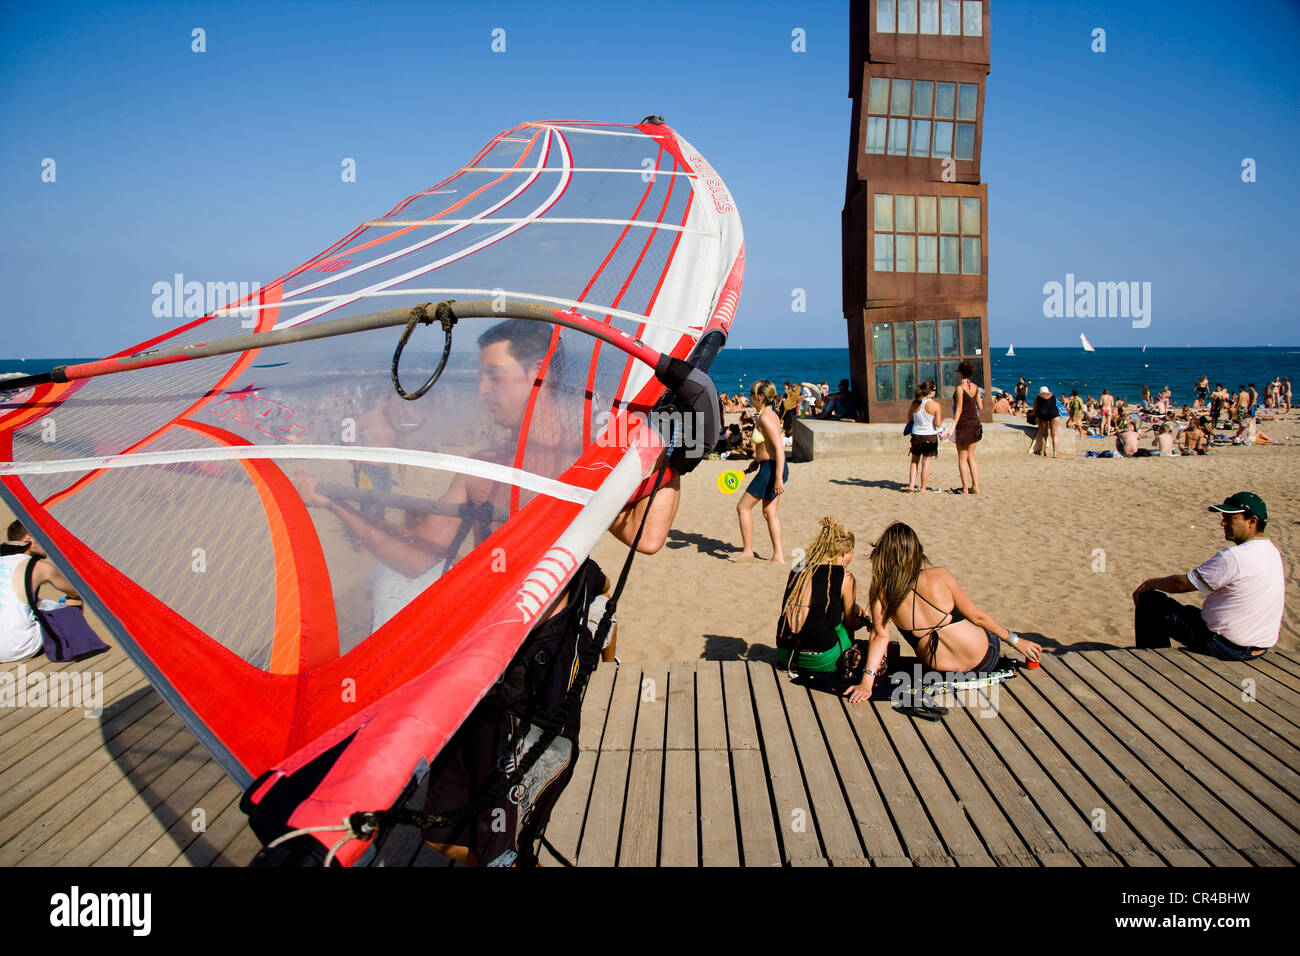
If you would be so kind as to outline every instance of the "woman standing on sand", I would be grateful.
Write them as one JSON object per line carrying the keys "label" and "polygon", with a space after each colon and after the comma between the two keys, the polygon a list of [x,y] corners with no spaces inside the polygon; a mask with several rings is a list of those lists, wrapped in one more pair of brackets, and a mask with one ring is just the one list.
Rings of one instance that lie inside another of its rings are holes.
{"label": "woman standing on sand", "polygon": [[871,555],[872,574],[868,605],[872,631],[862,681],[845,692],[852,702],[869,701],[874,681],[881,668],[889,644],[888,624],[891,620],[928,671],[986,674],[995,668],[1001,656],[1000,637],[1031,661],[1039,660],[1042,646],[1019,637],[1001,625],[971,601],[948,569],[930,566],[914,529],[898,521],[888,527],[874,544]]}
{"label": "woman standing on sand", "polygon": [[942,410],[938,402],[933,400],[933,384],[927,380],[917,385],[910,408],[911,428],[909,484],[905,491],[914,492],[928,490],[929,470],[933,460],[937,458],[940,431],[942,424]]}
{"label": "woman standing on sand", "polygon": [[1115,409],[1115,398],[1109,393],[1108,389],[1103,389],[1100,400],[1101,427],[1103,436],[1108,436],[1110,433],[1110,428],[1111,418]]}
{"label": "woman standing on sand", "polygon": [[1058,457],[1057,441],[1059,422],[1059,412],[1056,401],[1049,387],[1043,385],[1035,402],[1033,411],[1039,431],[1029,449],[1032,454],[1036,444],[1041,442],[1040,455],[1046,458],[1047,442],[1050,435],[1053,452],[1052,458]]}
{"label": "woman standing on sand", "polygon": [[759,500],[763,501],[762,513],[766,521],[773,548],[771,563],[784,564],[778,504],[789,475],[785,454],[781,421],[773,407],[777,400],[777,391],[770,380],[758,380],[753,383],[751,397],[757,418],[753,432],[754,462],[747,471],[758,469],[736,506],[742,537],[742,553],[728,558],[735,563],[755,560],[752,545],[753,529],[752,508]]}
{"label": "woman standing on sand", "polygon": [[866,622],[856,601],[856,586],[853,574],[847,569],[853,558],[855,541],[852,533],[829,517],[823,517],[818,537],[807,549],[804,562],[791,571],[786,587],[776,638],[778,663],[787,669],[824,673],[837,672],[842,654],[852,646],[851,634]]}
{"label": "woman standing on sand", "polygon": [[975,447],[982,437],[982,426],[980,422],[980,414],[982,410],[982,398],[978,387],[970,380],[974,372],[973,363],[963,360],[958,367],[959,382],[954,397],[956,406],[954,438],[957,448],[959,474],[962,486],[959,492],[964,495],[979,494],[978,477],[978,468],[975,457]]}

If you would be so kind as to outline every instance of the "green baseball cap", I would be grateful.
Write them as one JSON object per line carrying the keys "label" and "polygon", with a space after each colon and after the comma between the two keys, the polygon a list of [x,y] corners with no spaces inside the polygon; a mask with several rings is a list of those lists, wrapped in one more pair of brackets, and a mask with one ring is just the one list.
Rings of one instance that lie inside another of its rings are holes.
{"label": "green baseball cap", "polygon": [[1252,515],[1265,522],[1268,518],[1265,502],[1257,495],[1250,492],[1239,492],[1226,498],[1222,504],[1209,506],[1208,511],[1232,514],[1241,513]]}

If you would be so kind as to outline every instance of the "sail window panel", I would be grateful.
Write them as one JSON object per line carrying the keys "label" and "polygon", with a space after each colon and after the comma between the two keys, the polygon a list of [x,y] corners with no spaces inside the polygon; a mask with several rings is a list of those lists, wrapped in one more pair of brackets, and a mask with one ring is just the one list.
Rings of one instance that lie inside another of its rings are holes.
{"label": "sail window panel", "polygon": [[915,203],[916,197],[911,195],[896,195],[895,200],[895,208],[894,231],[901,232],[915,232]]}
{"label": "sail window panel", "polygon": [[894,204],[894,196],[890,194],[874,194],[874,229],[879,232],[894,232],[893,218]]}
{"label": "sail window panel", "polygon": [[939,231],[937,227],[937,198],[933,196],[919,196],[917,200],[918,222],[918,232],[935,234]]}
{"label": "sail window panel", "polygon": [[937,346],[937,336],[936,325],[933,320],[916,321],[916,354],[919,359],[934,359],[938,357]]}
{"label": "sail window panel", "polygon": [[961,197],[961,230],[964,235],[981,235],[980,197]]}
{"label": "sail window panel", "polygon": [[962,344],[963,354],[967,356],[981,356],[983,348],[981,317],[962,317],[961,322]]}
{"label": "sail window panel", "polygon": [[959,120],[974,121],[976,117],[978,98],[978,84],[961,83],[959,87],[956,118]]}
{"label": "sail window panel", "polygon": [[941,0],[941,31],[943,36],[961,36],[961,0]]}
{"label": "sail window panel", "polygon": [[909,119],[889,119],[890,127],[888,149],[888,155],[907,155]]}
{"label": "sail window panel", "polygon": [[917,272],[935,274],[938,270],[938,239],[932,235],[919,235],[917,239]]}
{"label": "sail window panel", "polygon": [[962,247],[962,273],[968,275],[978,275],[981,271],[981,240],[977,238],[965,238],[961,239]]}
{"label": "sail window panel", "polygon": [[873,362],[889,362],[893,360],[893,348],[891,328],[888,323],[872,323]]}
{"label": "sail window panel", "polygon": [[895,395],[895,384],[894,367],[888,364],[878,365],[875,369],[875,401],[879,403],[891,402],[896,400]]}
{"label": "sail window panel", "polygon": [[940,215],[939,220],[941,233],[952,234],[958,233],[958,216],[959,202],[958,197],[939,197]]}
{"label": "sail window panel", "polygon": [[956,126],[956,144],[953,159],[972,160],[974,156],[975,124],[959,123]]}
{"label": "sail window panel", "polygon": [[919,13],[919,34],[924,35],[938,35],[940,19],[939,10],[939,0],[920,0]]}
{"label": "sail window panel", "polygon": [[914,396],[917,383],[916,366],[910,362],[905,362],[895,365],[897,386],[896,391],[896,400],[905,401],[909,400]]}
{"label": "sail window panel", "polygon": [[911,132],[911,156],[924,157],[929,155],[930,145],[930,122],[926,120],[913,120]]}
{"label": "sail window panel", "polygon": [[893,263],[894,239],[893,234],[877,234],[874,238],[874,269],[879,272],[890,271],[894,269]]}
{"label": "sail window panel", "polygon": [[954,237],[940,237],[940,274],[958,274],[959,270],[958,249],[958,239]]}
{"label": "sail window panel", "polygon": [[890,80],[886,77],[872,77],[870,82],[868,112],[872,114],[884,115],[888,112],[889,92]]}
{"label": "sail window panel", "polygon": [[918,80],[913,85],[912,117],[929,118],[933,107],[934,82]]}
{"label": "sail window panel", "polygon": [[882,117],[870,117],[867,123],[865,147],[867,154],[884,154],[886,150],[886,142],[887,120]]}
{"label": "sail window panel", "polygon": [[917,34],[917,0],[898,0],[898,34]]}
{"label": "sail window panel", "polygon": [[962,8],[963,16],[963,23],[962,32],[965,37],[978,37],[982,35],[982,0],[963,0]]}
{"label": "sail window panel", "polygon": [[951,158],[952,152],[953,124],[949,122],[935,122],[934,127],[932,156],[936,158]]}
{"label": "sail window panel", "polygon": [[878,33],[895,33],[895,0],[876,0],[877,8],[877,14],[876,29]]}
{"label": "sail window panel", "polygon": [[940,82],[936,84],[934,117],[938,119],[954,119],[956,84]]}
{"label": "sail window panel", "polygon": [[951,319],[942,319],[938,321],[940,352],[940,357],[956,357],[961,356],[959,338],[959,324],[957,318]]}
{"label": "sail window panel", "polygon": [[916,356],[915,351],[915,333],[914,324],[908,321],[893,322],[894,344],[894,355],[896,360],[914,360]]}
{"label": "sail window panel", "polygon": [[910,116],[911,104],[911,80],[893,79],[891,89],[891,104],[890,111],[893,116]]}
{"label": "sail window panel", "polygon": [[897,235],[896,240],[896,253],[895,272],[916,272],[915,247],[915,236],[909,235]]}

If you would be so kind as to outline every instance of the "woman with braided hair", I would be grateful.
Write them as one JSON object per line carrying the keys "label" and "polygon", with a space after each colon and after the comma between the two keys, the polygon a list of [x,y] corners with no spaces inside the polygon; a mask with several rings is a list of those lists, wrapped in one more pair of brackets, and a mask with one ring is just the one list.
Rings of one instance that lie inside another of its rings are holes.
{"label": "woman with braided hair", "polygon": [[862,681],[844,693],[854,702],[869,700],[876,675],[881,669],[889,641],[888,624],[891,620],[927,669],[933,671],[985,674],[995,668],[1000,657],[1002,639],[1032,662],[1039,659],[1042,647],[1005,628],[971,601],[948,568],[930,566],[915,530],[903,522],[892,523],[874,544],[871,555],[872,575],[868,604],[873,625]]}
{"label": "woman with braided hair", "polygon": [[817,537],[807,549],[804,560],[795,566],[788,578],[776,639],[778,662],[789,669],[821,673],[838,671],[841,657],[853,644],[850,633],[866,623],[862,609],[857,605],[855,578],[846,568],[853,559],[855,540],[853,534],[830,517],[824,517]]}

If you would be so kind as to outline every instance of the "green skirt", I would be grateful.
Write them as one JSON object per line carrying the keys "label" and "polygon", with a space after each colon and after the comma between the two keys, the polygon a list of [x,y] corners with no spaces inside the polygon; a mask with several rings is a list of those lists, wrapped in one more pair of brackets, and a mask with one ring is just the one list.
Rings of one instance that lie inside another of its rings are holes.
{"label": "green skirt", "polygon": [[[824,651],[819,652],[799,651],[796,669],[822,673],[836,672],[840,658],[847,649],[852,646],[852,641],[842,622],[834,628],[838,639],[836,645]],[[777,648],[778,663],[783,667],[789,667],[790,648]]]}

